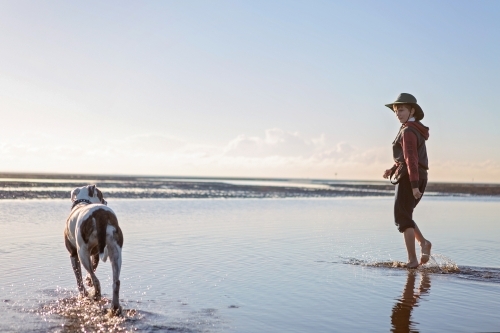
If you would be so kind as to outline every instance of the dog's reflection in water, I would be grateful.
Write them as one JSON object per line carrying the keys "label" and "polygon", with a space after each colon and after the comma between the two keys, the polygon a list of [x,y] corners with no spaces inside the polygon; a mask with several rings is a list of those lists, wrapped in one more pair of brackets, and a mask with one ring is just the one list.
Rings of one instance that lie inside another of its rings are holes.
{"label": "dog's reflection in water", "polygon": [[415,327],[416,323],[411,320],[411,314],[413,309],[419,306],[419,299],[429,293],[431,284],[429,275],[426,273],[420,273],[420,282],[418,290],[415,290],[415,285],[417,274],[414,270],[408,272],[407,280],[401,297],[397,301],[392,310],[391,321],[392,327],[391,332],[399,333],[408,332],[419,332]]}

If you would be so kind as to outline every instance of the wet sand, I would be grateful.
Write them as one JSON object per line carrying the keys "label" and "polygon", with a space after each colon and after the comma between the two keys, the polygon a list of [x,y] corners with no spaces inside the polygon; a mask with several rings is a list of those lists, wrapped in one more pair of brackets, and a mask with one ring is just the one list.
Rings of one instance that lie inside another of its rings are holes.
{"label": "wet sand", "polygon": [[[203,178],[191,178],[128,176],[41,174],[13,173],[0,173],[0,199],[32,199],[49,198],[60,199],[67,198],[71,189],[91,183],[99,186],[108,198],[262,198],[339,197],[385,196],[392,196],[394,192],[394,186],[386,181],[377,182],[317,180],[272,179]],[[447,196],[500,196],[500,184],[450,183],[429,183],[426,191],[428,195]]]}

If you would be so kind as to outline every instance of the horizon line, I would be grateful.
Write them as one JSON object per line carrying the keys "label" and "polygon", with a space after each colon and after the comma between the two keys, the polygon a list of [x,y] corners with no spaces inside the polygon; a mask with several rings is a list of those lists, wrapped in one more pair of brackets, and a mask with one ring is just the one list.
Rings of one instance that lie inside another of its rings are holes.
{"label": "horizon line", "polygon": [[[0,171],[0,180],[4,178],[28,178],[43,179],[58,179],[55,177],[68,177],[63,179],[70,179],[73,177],[81,178],[85,177],[114,178],[164,178],[173,180],[178,179],[197,180],[195,179],[206,180],[227,180],[262,181],[277,181],[286,182],[295,181],[299,182],[303,181],[314,182],[360,182],[358,183],[367,182],[387,183],[389,185],[393,185],[387,180],[361,179],[306,178],[297,178],[267,177],[248,177],[242,176],[238,177],[218,176],[178,176],[168,175],[120,174],[110,174],[106,173],[100,174],[91,173],[87,174],[83,173],[47,172],[6,172]],[[445,184],[463,184],[486,185],[499,185],[500,182],[471,182],[449,181],[433,181],[428,183]]]}

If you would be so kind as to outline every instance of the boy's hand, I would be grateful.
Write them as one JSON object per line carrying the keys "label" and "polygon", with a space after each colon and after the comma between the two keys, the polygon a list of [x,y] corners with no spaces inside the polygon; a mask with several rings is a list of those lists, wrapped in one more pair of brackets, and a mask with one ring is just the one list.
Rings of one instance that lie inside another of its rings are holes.
{"label": "boy's hand", "polygon": [[414,198],[418,200],[422,195],[422,194],[419,190],[418,188],[414,188],[412,189],[413,191],[413,196],[416,197]]}
{"label": "boy's hand", "polygon": [[388,179],[392,171],[392,169],[388,169],[386,170],[385,171],[383,175],[383,178],[387,179],[387,177]]}

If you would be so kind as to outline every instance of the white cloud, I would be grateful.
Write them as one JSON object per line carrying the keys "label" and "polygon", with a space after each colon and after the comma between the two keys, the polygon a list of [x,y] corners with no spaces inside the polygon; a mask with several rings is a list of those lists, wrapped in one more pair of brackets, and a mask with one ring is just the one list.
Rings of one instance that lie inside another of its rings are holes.
{"label": "white cloud", "polygon": [[273,156],[306,156],[319,150],[324,144],[324,134],[316,138],[304,138],[297,132],[287,132],[277,128],[265,130],[264,137],[240,135],[229,143],[225,149],[225,155],[230,156],[260,157]]}
{"label": "white cloud", "polygon": [[[309,138],[297,132],[290,132],[277,128],[267,129],[261,136],[240,135],[225,144],[219,145],[196,143],[157,133],[135,135],[106,142],[83,140],[73,142],[68,140],[61,143],[49,136],[35,135],[31,138],[24,136],[20,142],[4,141],[0,143],[0,170],[5,171],[87,173],[122,174],[144,174],[202,176],[279,177],[322,178],[363,179],[380,179],[382,172],[392,164],[390,148],[380,147],[365,149],[352,145],[348,142],[331,143],[324,134]],[[433,180],[469,180],[475,177],[475,181],[489,181],[500,180],[500,165],[492,160],[479,163],[432,161],[430,174]]]}

